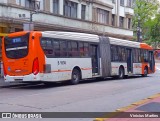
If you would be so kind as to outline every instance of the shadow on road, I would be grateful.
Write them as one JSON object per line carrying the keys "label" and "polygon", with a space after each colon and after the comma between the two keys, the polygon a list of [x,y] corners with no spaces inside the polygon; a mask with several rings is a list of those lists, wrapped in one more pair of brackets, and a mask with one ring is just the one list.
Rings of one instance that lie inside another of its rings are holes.
{"label": "shadow on road", "polygon": [[[19,89],[34,89],[32,90],[40,89],[44,89],[53,88],[65,86],[77,86],[75,85],[69,85],[68,82],[64,81],[66,82],[56,82],[58,83],[53,82],[43,83],[44,82],[34,83],[21,83],[14,85],[10,85],[2,87],[3,88]],[[123,79],[117,79],[110,77],[106,77],[108,78],[99,78],[89,79],[81,81],[78,85],[84,84],[95,83],[100,83],[106,81],[120,81]],[[144,78],[142,79],[148,78],[151,76],[146,77],[136,76],[130,76],[132,77],[125,78],[125,80],[128,79],[130,79],[130,82],[133,78],[133,80],[139,78]]]}

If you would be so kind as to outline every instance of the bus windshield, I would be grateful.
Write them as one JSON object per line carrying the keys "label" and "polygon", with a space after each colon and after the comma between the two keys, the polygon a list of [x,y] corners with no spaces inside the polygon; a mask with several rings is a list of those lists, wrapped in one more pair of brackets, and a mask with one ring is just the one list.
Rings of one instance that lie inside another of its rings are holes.
{"label": "bus windshield", "polygon": [[17,59],[22,58],[28,55],[28,51],[29,39],[29,33],[26,34],[22,36],[10,37],[5,37],[4,40],[5,49],[6,55],[7,57],[13,59]]}

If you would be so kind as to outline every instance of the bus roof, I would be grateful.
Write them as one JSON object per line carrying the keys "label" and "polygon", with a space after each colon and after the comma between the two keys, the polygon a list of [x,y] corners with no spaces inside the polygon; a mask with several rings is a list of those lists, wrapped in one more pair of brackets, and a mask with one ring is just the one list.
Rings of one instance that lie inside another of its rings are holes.
{"label": "bus roof", "polygon": [[67,32],[53,31],[44,31],[43,33],[42,31],[42,36],[45,37],[50,37],[63,39],[66,38],[64,39],[75,40],[87,41],[92,42],[99,42],[99,36],[97,35],[82,33],[71,32]]}
{"label": "bus roof", "polygon": [[[63,39],[66,38],[64,39],[75,40],[87,41],[92,42],[99,42],[99,37],[98,35],[90,34],[83,33],[71,32],[55,31],[44,31],[43,33],[42,31],[42,36],[44,37],[59,38]],[[152,49],[152,47],[144,43],[141,43],[132,41],[126,40],[115,38],[109,37],[110,43],[115,45],[119,45],[131,47],[136,48],[151,49]]]}
{"label": "bus roof", "polygon": [[[41,34],[42,32],[42,36],[45,37],[57,38],[64,39],[64,38],[70,40],[77,40],[89,42],[97,42],[98,44],[99,40],[99,36],[98,35],[90,34],[83,33],[73,32],[56,31],[42,31]],[[141,43],[127,40],[121,39],[110,37],[109,36],[110,43],[116,45],[126,46],[136,48],[150,49],[151,51],[152,47],[144,43]],[[29,32],[27,31],[22,31],[20,32],[12,33],[7,36],[11,36],[24,35],[22,34]],[[34,32],[39,32],[41,31],[31,31]]]}
{"label": "bus roof", "polygon": [[140,44],[141,43],[137,42],[126,40],[115,38],[109,37],[110,43],[116,45],[127,46],[136,48],[140,48]]}

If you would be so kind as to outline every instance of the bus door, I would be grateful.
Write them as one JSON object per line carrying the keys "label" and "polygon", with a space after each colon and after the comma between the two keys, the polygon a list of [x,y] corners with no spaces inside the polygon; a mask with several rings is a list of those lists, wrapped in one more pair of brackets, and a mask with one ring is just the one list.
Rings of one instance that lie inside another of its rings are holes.
{"label": "bus door", "polygon": [[154,72],[154,68],[155,64],[153,51],[149,51],[149,63],[150,69],[153,73]]}
{"label": "bus door", "polygon": [[132,49],[127,48],[126,50],[127,64],[127,69],[128,73],[132,73],[133,71],[133,62],[132,53]]}
{"label": "bus door", "polygon": [[98,45],[91,44],[90,47],[90,52],[92,64],[92,74],[94,75],[98,75],[99,70],[99,66],[98,62],[99,64],[98,55]]}

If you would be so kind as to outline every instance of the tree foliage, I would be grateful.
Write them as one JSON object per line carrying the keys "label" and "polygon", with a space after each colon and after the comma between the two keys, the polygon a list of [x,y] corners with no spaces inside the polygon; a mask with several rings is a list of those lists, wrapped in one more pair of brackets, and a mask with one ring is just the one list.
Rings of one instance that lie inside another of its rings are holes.
{"label": "tree foliage", "polygon": [[133,18],[133,26],[134,32],[137,32],[138,21],[139,22],[142,32],[143,39],[147,39],[151,37],[150,34],[151,36],[154,32],[153,29],[155,25],[156,27],[159,21],[157,20],[159,19],[154,20],[154,18],[158,17],[158,14],[157,14],[159,6],[159,1],[157,0],[135,0],[134,7],[133,5],[134,9],[134,14],[135,14]]}
{"label": "tree foliage", "polygon": [[159,13],[155,15],[155,18],[149,20],[145,23],[146,29],[143,30],[145,30],[145,34],[144,34],[146,39],[152,41],[150,42],[160,41],[160,13]]}

